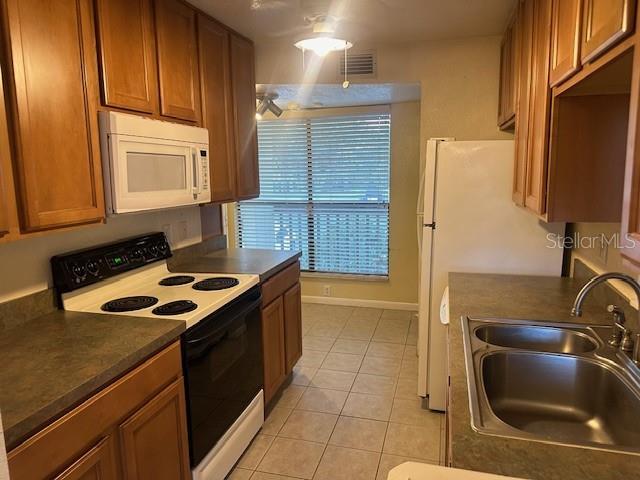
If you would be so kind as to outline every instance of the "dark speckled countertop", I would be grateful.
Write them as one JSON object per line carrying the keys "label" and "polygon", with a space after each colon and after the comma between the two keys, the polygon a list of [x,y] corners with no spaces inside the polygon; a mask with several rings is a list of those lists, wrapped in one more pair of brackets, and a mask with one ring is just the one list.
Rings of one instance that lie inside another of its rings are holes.
{"label": "dark speckled countertop", "polygon": [[185,322],[165,319],[149,319],[112,315],[54,311],[10,327],[0,328],[0,403],[6,443],[9,450],[162,348],[178,338],[185,328]]}
{"label": "dark speckled countertop", "polygon": [[453,467],[538,480],[626,480],[640,477],[640,456],[615,453],[479,434],[473,431],[470,425],[470,417],[461,323],[461,316],[484,316],[565,322],[581,321],[593,324],[610,323],[605,311],[605,303],[599,303],[597,290],[609,287],[600,286],[593,290],[594,295],[585,302],[584,316],[580,319],[570,317],[569,312],[576,294],[582,283],[570,278],[495,275],[451,273],[449,277],[450,294],[449,367],[451,379],[450,402],[451,434],[451,462]]}
{"label": "dark speckled countertop", "polygon": [[265,281],[275,273],[298,260],[302,252],[290,252],[261,249],[229,248],[218,250],[192,258],[184,262],[171,265],[171,270],[176,272],[213,273],[242,273],[259,275],[261,283]]}

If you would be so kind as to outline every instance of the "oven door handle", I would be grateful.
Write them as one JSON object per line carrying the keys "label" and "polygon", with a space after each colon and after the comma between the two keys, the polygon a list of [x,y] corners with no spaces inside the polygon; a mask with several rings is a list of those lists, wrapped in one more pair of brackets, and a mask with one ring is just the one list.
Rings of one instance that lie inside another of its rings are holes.
{"label": "oven door handle", "polygon": [[186,342],[187,345],[191,346],[199,344],[207,341],[220,335],[221,330],[222,331],[240,317],[245,315],[256,308],[259,307],[262,301],[262,297],[259,297],[248,305],[244,307],[239,311],[234,313],[233,317],[225,321],[223,325],[222,325],[214,331],[204,336],[192,339],[188,339]]}

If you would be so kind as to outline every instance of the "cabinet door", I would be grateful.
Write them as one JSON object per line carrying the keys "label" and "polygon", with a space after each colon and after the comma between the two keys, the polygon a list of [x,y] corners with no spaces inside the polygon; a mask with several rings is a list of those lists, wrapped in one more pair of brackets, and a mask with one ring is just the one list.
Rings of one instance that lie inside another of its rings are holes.
{"label": "cabinet door", "polygon": [[514,170],[513,193],[513,201],[518,205],[523,206],[525,201],[526,177],[526,168],[528,153],[528,135],[530,119],[530,101],[531,97],[533,54],[532,46],[533,42],[534,0],[526,0],[520,4],[517,14],[516,25],[517,73],[518,82],[517,89]]}
{"label": "cabinet door", "polygon": [[157,109],[157,91],[155,45],[153,36],[152,9],[150,0],[96,0],[99,46],[99,55],[101,70],[101,89],[103,103],[108,106],[132,110],[145,113],[155,113]]}
{"label": "cabinet door", "polygon": [[619,250],[624,259],[630,261],[630,265],[640,270],[640,48],[635,48],[633,54],[633,69],[629,107],[629,115],[628,138],[626,152],[623,199],[622,208],[621,237],[622,246]]}
{"label": "cabinet door", "polygon": [[268,403],[286,378],[284,316],[283,299],[281,295],[262,310],[262,324],[264,367],[264,387],[265,403]]}
{"label": "cabinet door", "polygon": [[0,237],[2,237],[10,231],[11,227],[10,212],[15,213],[15,200],[13,186],[13,178],[11,174],[11,154],[9,142],[4,93],[2,74],[0,70]]}
{"label": "cabinet door", "polygon": [[635,20],[635,0],[584,0],[582,19],[582,34],[581,55],[583,63],[591,61],[606,51],[623,38],[632,32]]}
{"label": "cabinet door", "polygon": [[115,454],[115,448],[113,439],[110,435],[104,438],[95,446],[63,472],[59,475],[55,477],[55,480],[114,480],[118,477],[117,473],[118,469],[117,458]]}
{"label": "cabinet door", "polygon": [[160,115],[189,121],[198,122],[200,118],[200,95],[196,30],[196,14],[194,10],[178,0],[156,0],[156,31],[160,94]]}
{"label": "cabinet door", "polygon": [[534,5],[534,25],[532,51],[531,85],[530,114],[527,134],[529,142],[526,169],[525,192],[525,206],[536,214],[541,215],[545,212],[546,203],[549,131],[551,100],[551,91],[548,84],[549,72],[550,45],[552,0],[535,0]]}
{"label": "cabinet door", "polygon": [[134,479],[174,480],[179,479],[187,480],[191,478],[189,463],[186,417],[186,408],[183,381],[181,377],[170,385],[119,427],[124,474],[125,478]]}
{"label": "cabinet door", "polygon": [[498,126],[503,129],[513,126],[513,121],[515,117],[515,57],[514,34],[513,23],[506,30],[501,44],[500,65],[500,82],[499,101]]}
{"label": "cabinet door", "polygon": [[287,373],[291,372],[293,368],[302,355],[302,327],[301,323],[302,319],[301,306],[301,288],[299,282],[294,287],[290,288],[283,296],[284,306],[285,330],[285,345]]}
{"label": "cabinet door", "polygon": [[256,107],[256,99],[254,65],[254,48],[252,42],[236,35],[231,35],[231,73],[233,90],[235,130],[236,178],[236,191],[238,199],[245,199],[257,197],[260,191],[259,180],[256,121],[255,115]]}
{"label": "cabinet door", "polygon": [[581,12],[582,0],[554,0],[552,10],[551,56],[551,69],[549,77],[549,83],[551,87],[557,85],[578,71],[580,67],[580,59],[579,55],[580,39]]}
{"label": "cabinet door", "polygon": [[6,0],[5,20],[10,44],[10,74],[14,99],[12,112],[15,137],[15,161],[19,187],[23,229],[29,231],[98,221],[104,217],[104,202],[97,122],[97,68],[92,5],[90,0],[62,0],[44,3],[37,0]]}
{"label": "cabinet door", "polygon": [[199,14],[198,19],[198,26],[201,92],[202,96],[202,113],[203,127],[207,128],[209,132],[210,175],[211,197],[212,202],[232,201],[235,197],[235,162],[233,128],[233,103],[231,87],[229,34],[227,30],[209,18]]}

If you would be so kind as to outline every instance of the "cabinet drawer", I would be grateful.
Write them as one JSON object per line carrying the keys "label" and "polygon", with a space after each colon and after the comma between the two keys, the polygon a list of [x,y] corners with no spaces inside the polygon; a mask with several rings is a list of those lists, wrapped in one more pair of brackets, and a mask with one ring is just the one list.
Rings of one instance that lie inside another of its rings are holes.
{"label": "cabinet drawer", "polygon": [[76,460],[110,430],[170,383],[182,376],[180,342],[176,342],[86,401],[32,437],[9,453],[8,460],[11,478],[17,480],[49,478],[61,472]]}
{"label": "cabinet drawer", "polygon": [[270,279],[265,282],[262,286],[263,305],[267,305],[273,301],[277,297],[281,295],[299,281],[300,273],[300,266],[299,262],[295,262],[295,263],[276,274]]}

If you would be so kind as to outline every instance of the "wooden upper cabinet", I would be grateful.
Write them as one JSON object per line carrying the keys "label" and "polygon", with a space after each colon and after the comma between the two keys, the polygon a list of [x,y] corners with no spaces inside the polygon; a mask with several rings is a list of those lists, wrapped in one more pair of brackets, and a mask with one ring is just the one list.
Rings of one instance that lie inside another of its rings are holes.
{"label": "wooden upper cabinet", "polygon": [[635,20],[635,0],[584,0],[582,19],[581,59],[583,63],[591,61],[606,51],[633,31]]}
{"label": "wooden upper cabinet", "polygon": [[10,231],[9,218],[9,201],[7,187],[7,182],[6,175],[3,170],[3,165],[0,165],[0,237],[4,236],[4,235]]}
{"label": "wooden upper cabinet", "polygon": [[517,49],[516,56],[518,60],[516,64],[517,72],[517,88],[514,167],[513,194],[513,200],[517,205],[524,206],[525,200],[527,159],[529,152],[529,138],[528,134],[530,121],[530,102],[532,94],[533,48],[533,27],[535,15],[534,0],[526,0],[519,5],[517,13],[515,26],[516,36],[515,48]]}
{"label": "wooden upper cabinet", "polygon": [[255,114],[256,110],[255,70],[254,48],[253,43],[242,37],[232,34],[230,38],[231,64],[231,76],[233,89],[236,167],[236,193],[238,199],[256,198],[260,194],[256,122]]}
{"label": "wooden upper cabinet", "polygon": [[196,30],[196,12],[187,5],[178,0],[155,0],[155,11],[160,100],[160,115],[188,121],[199,122],[201,113]]}
{"label": "wooden upper cabinet", "polygon": [[120,437],[125,479],[184,480],[191,479],[186,424],[186,405],[182,379],[174,382],[120,426]]}
{"label": "wooden upper cabinet", "polygon": [[20,201],[22,229],[29,231],[98,221],[104,217],[104,203],[97,120],[98,88],[92,0],[60,0],[53,2],[43,2],[36,0],[6,0],[4,20],[9,42],[9,71],[7,77],[12,79],[12,122],[15,135],[15,163]]}
{"label": "wooden upper cabinet", "polygon": [[198,38],[202,103],[202,126],[209,130],[210,181],[212,202],[232,201],[235,197],[235,188],[236,176],[233,127],[234,123],[234,113],[231,81],[229,33],[226,29],[204,15],[198,15]]}
{"label": "wooden upper cabinet", "polygon": [[115,480],[119,478],[118,471],[119,467],[117,461],[114,444],[114,440],[111,436],[107,436],[100,441],[97,445],[90,450],[61,474],[55,477],[55,480]]}
{"label": "wooden upper cabinet", "polygon": [[623,246],[620,250],[621,255],[632,263],[636,268],[640,268],[640,48],[633,49],[633,69],[629,108],[628,142],[627,141],[622,210],[621,234]]}
{"label": "wooden upper cabinet", "polygon": [[15,201],[13,187],[13,178],[11,174],[11,154],[8,133],[8,129],[4,96],[3,80],[0,70],[0,238],[11,231],[11,226],[10,211],[15,214]]}
{"label": "wooden upper cabinet", "polygon": [[503,129],[512,127],[515,119],[516,85],[516,61],[514,40],[514,27],[512,22],[505,32],[501,43],[500,62],[499,109],[498,116],[498,126]]}
{"label": "wooden upper cabinet", "polygon": [[99,56],[101,71],[101,92],[104,105],[146,113],[153,113],[157,111],[158,98],[155,47],[153,31],[151,0],[96,0]]}
{"label": "wooden upper cabinet", "polygon": [[551,91],[548,84],[550,63],[550,47],[552,4],[552,0],[534,0],[534,19],[533,32],[531,77],[529,117],[527,134],[528,140],[528,151],[526,164],[525,187],[525,206],[538,215],[545,213],[547,186],[549,131],[551,104]]}
{"label": "wooden upper cabinet", "polygon": [[549,78],[550,87],[557,85],[579,70],[581,64],[579,52],[580,46],[581,18],[582,0],[553,0],[551,31],[551,64]]}
{"label": "wooden upper cabinet", "polygon": [[267,404],[283,383],[286,378],[286,372],[284,318],[284,306],[283,297],[279,296],[262,310],[262,324],[263,346],[264,370],[264,390],[265,404]]}
{"label": "wooden upper cabinet", "polygon": [[283,294],[283,298],[285,337],[286,367],[287,372],[291,372],[293,368],[302,355],[302,326],[301,321],[302,317],[301,310],[301,288],[300,283],[297,283]]}

